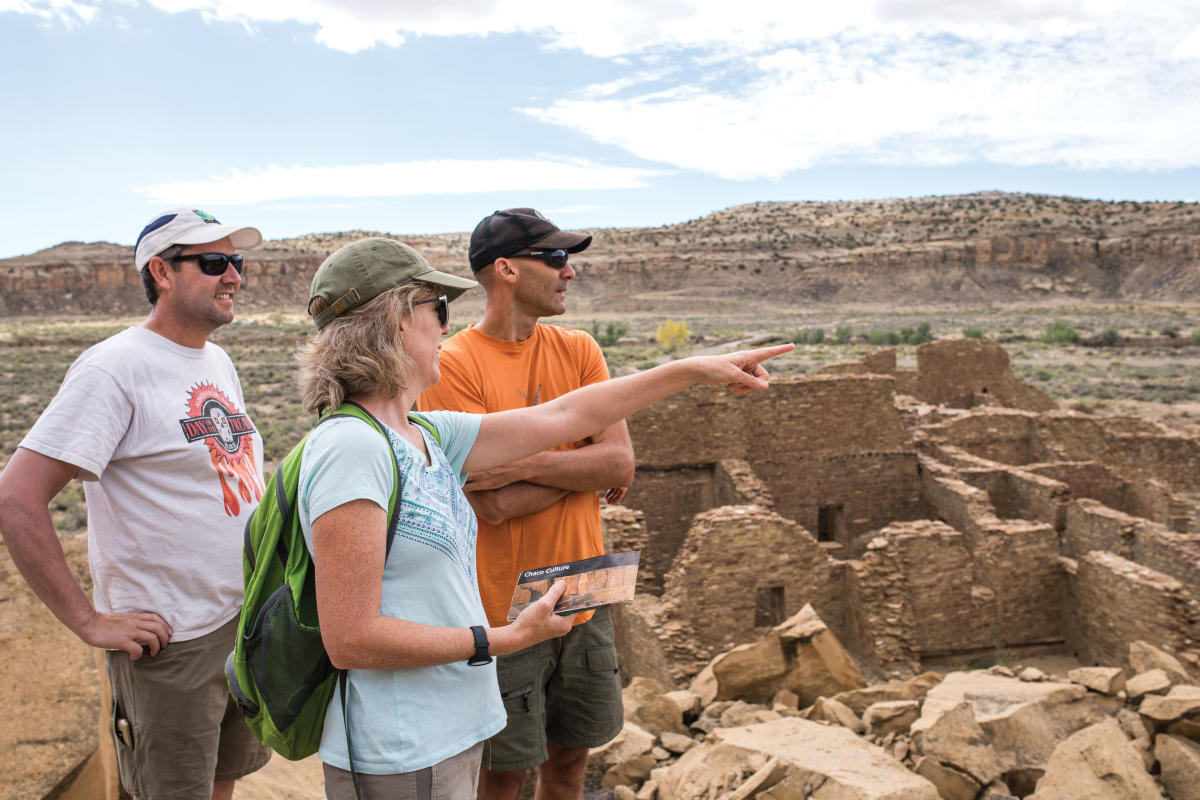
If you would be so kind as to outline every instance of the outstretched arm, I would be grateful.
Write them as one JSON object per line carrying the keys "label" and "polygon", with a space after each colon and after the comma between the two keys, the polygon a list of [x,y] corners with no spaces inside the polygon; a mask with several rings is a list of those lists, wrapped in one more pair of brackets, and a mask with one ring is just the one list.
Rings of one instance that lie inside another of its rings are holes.
{"label": "outstretched arm", "polygon": [[172,630],[157,613],[101,614],[94,609],[71,571],[49,514],[48,505],[54,497],[78,472],[77,466],[19,447],[0,475],[0,529],[14,563],[34,592],[61,622],[90,646],[126,650],[134,660],[142,655],[144,645],[153,656],[167,643]]}
{"label": "outstretched arm", "polygon": [[463,467],[469,472],[485,469],[539,452],[559,443],[581,439],[601,428],[606,428],[636,411],[695,384],[725,384],[738,395],[768,388],[768,372],[760,365],[763,361],[794,349],[794,345],[788,344],[716,356],[699,356],[668,363],[647,371],[586,386],[541,405],[484,415],[475,444]]}

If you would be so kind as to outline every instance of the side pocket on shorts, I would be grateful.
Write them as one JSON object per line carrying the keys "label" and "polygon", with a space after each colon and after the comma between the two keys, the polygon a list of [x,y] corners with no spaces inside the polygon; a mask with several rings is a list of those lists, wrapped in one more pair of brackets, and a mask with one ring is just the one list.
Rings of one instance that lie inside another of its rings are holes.
{"label": "side pocket on shorts", "polygon": [[135,774],[134,745],[135,741],[133,728],[114,695],[111,702],[110,724],[114,739],[120,780],[125,791],[131,793],[135,788],[132,782]]}
{"label": "side pocket on shorts", "polygon": [[501,685],[501,698],[506,712],[520,714],[525,714],[531,712],[531,703],[534,687],[533,683],[525,683],[509,689]]}

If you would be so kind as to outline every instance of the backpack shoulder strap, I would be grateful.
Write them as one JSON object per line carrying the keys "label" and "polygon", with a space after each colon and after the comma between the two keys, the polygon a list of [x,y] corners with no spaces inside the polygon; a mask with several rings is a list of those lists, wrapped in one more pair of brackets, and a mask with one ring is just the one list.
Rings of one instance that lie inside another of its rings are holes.
{"label": "backpack shoulder strap", "polygon": [[[385,561],[390,552],[401,507],[399,496],[401,484],[401,478],[394,454],[391,455],[391,461],[393,476],[393,486],[388,508],[387,538],[385,548]],[[341,417],[355,417],[371,425],[387,441],[389,453],[391,453],[391,444],[387,436],[384,425],[377,420],[371,413],[358,403],[348,401],[343,403],[340,407],[319,420],[318,425],[330,419]]]}
{"label": "backpack shoulder strap", "polygon": [[428,431],[440,448],[442,444],[439,432],[435,426],[427,419],[422,415],[416,412],[409,412],[408,417],[409,421],[423,428]]}

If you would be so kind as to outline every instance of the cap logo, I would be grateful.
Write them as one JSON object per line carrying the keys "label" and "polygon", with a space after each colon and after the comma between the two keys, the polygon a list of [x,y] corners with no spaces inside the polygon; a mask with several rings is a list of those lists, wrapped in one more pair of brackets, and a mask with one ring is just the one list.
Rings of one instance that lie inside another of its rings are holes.
{"label": "cap logo", "polygon": [[206,223],[215,224],[220,224],[216,218],[209,214],[200,210],[193,209],[193,212]]}

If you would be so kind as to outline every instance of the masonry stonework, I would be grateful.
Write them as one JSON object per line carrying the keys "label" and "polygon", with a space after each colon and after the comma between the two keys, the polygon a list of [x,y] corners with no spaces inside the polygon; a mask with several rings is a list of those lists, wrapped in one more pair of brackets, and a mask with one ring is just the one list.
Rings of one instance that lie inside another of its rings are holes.
{"label": "masonry stonework", "polygon": [[866,669],[880,676],[911,676],[928,660],[1006,650],[1060,650],[1097,663],[1117,663],[1130,642],[1140,637],[1169,650],[1200,675],[1200,538],[1191,493],[1200,481],[1200,443],[1150,422],[1061,411],[1010,373],[1007,355],[993,343],[936,342],[919,348],[917,372],[896,371],[894,351],[880,351],[861,361],[808,377],[778,380],[770,391],[739,398],[713,387],[696,387],[629,419],[639,467],[624,510],[605,512],[613,549],[644,549],[638,601],[623,610],[640,618],[638,647],[655,640],[676,679],[687,679],[710,658],[810,604]]}

